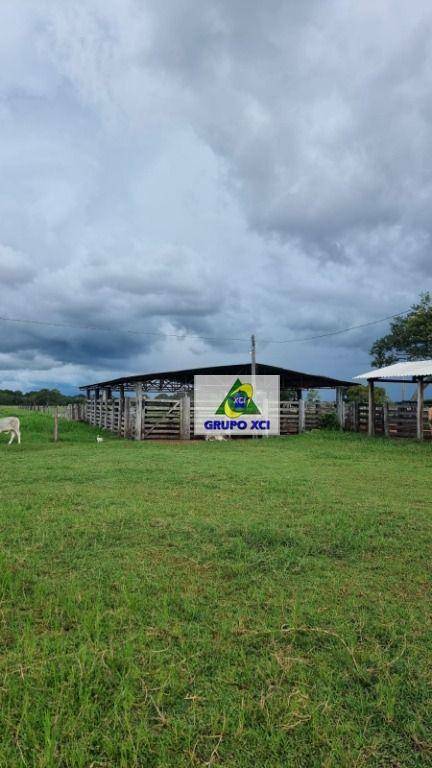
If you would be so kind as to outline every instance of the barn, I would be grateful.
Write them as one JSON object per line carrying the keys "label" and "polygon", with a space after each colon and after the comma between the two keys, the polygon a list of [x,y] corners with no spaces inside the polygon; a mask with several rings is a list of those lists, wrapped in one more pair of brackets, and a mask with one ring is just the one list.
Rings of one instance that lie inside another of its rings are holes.
{"label": "barn", "polygon": [[[230,375],[236,377],[251,376],[251,363],[235,364],[203,367],[143,374],[136,374],[85,385],[79,388],[85,395],[84,419],[93,425],[110,430],[126,438],[142,439],[190,439],[194,437],[194,377],[200,375]],[[280,434],[285,435],[294,434],[318,426],[323,413],[336,412],[342,422],[343,392],[345,388],[352,386],[352,382],[321,375],[307,373],[256,362],[256,374],[279,376],[280,386]],[[307,403],[302,395],[309,389],[320,389],[336,390],[334,402]],[[289,391],[290,399],[285,398]]]}

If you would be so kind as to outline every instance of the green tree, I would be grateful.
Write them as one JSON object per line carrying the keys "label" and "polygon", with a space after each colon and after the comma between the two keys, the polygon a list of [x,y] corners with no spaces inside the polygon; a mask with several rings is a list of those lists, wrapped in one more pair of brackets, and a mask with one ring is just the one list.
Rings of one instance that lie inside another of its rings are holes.
{"label": "green tree", "polygon": [[24,402],[23,398],[24,398],[22,391],[4,390],[0,390],[0,405],[18,405]]}
{"label": "green tree", "polygon": [[[363,385],[348,387],[344,395],[345,402],[350,403],[368,403],[368,387]],[[375,387],[375,402],[378,404],[382,404],[388,400],[386,390],[382,387]]]}
{"label": "green tree", "polygon": [[0,405],[65,405],[70,403],[81,402],[83,399],[83,395],[73,396],[64,395],[57,389],[43,389],[35,391],[31,391],[27,393],[22,393],[21,391],[5,390],[0,390]]}
{"label": "green tree", "polygon": [[432,359],[432,297],[428,291],[420,295],[420,301],[411,307],[411,311],[405,316],[394,319],[390,325],[390,332],[376,341],[371,348],[370,353],[373,358],[372,365],[379,367],[392,364],[403,356],[409,360]]}
{"label": "green tree", "polygon": [[283,401],[288,401],[297,400],[297,390],[295,389],[286,389],[280,391],[280,400]]}
{"label": "green tree", "polygon": [[307,391],[306,402],[310,404],[316,404],[320,402],[320,396],[318,390],[314,389],[311,389]]}

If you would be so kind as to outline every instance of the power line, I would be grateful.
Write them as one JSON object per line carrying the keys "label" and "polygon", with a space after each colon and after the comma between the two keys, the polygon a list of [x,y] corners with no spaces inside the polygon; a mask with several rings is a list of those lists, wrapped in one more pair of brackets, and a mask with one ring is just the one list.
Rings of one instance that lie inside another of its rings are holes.
{"label": "power line", "polygon": [[89,330],[99,332],[119,332],[131,335],[148,335],[156,337],[167,337],[180,339],[191,338],[206,340],[221,341],[229,341],[248,342],[248,338],[236,338],[232,337],[228,338],[198,335],[186,333],[180,334],[176,334],[157,332],[144,331],[138,330],[96,326],[79,324],[43,321],[30,319],[15,318],[0,316],[0,321],[13,323],[24,324],[60,328],[67,328],[83,330]]}
{"label": "power line", "polygon": [[287,339],[285,340],[267,340],[269,341],[262,340],[262,343],[284,344],[306,342],[344,333],[349,331],[371,326],[402,316],[410,312],[411,308],[410,309],[388,316],[379,319],[337,330],[327,332],[317,335],[309,337]]}
{"label": "power line", "polygon": [[[67,328],[100,332],[119,332],[130,335],[142,336],[146,335],[161,338],[176,338],[182,340],[187,339],[198,339],[206,341],[219,341],[248,343],[249,339],[245,338],[231,337],[227,338],[216,336],[207,336],[187,333],[179,334],[126,329],[57,322],[0,316],[0,321],[2,322],[33,325],[46,327],[63,328]],[[287,344],[308,342],[345,333],[350,331],[372,326],[404,315],[410,312],[412,308],[378,319],[344,328],[334,330],[308,337],[292,338],[283,340],[269,339],[263,339],[260,343],[273,344]]]}

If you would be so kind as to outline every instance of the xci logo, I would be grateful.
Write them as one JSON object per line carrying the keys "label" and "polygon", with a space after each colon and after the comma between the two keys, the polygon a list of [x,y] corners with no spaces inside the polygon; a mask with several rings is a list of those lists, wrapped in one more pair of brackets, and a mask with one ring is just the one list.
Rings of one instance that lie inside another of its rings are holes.
{"label": "xci logo", "polygon": [[253,386],[249,383],[243,383],[238,378],[231,388],[219,407],[216,411],[216,415],[225,415],[231,419],[247,414],[252,415],[260,414],[261,412],[253,401]]}

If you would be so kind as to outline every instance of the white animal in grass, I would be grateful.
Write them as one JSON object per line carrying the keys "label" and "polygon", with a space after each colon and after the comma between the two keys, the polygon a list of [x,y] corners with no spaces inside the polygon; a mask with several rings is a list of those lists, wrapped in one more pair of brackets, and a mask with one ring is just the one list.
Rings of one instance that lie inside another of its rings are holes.
{"label": "white animal in grass", "polygon": [[98,444],[103,442],[103,437],[99,435],[97,435],[96,440]]}
{"label": "white animal in grass", "polygon": [[224,441],[230,439],[230,435],[206,435],[205,438],[208,441]]}
{"label": "white animal in grass", "polygon": [[20,429],[20,420],[16,417],[8,417],[0,419],[0,432],[10,433],[9,445],[13,442],[16,437],[20,445],[21,440]]}

